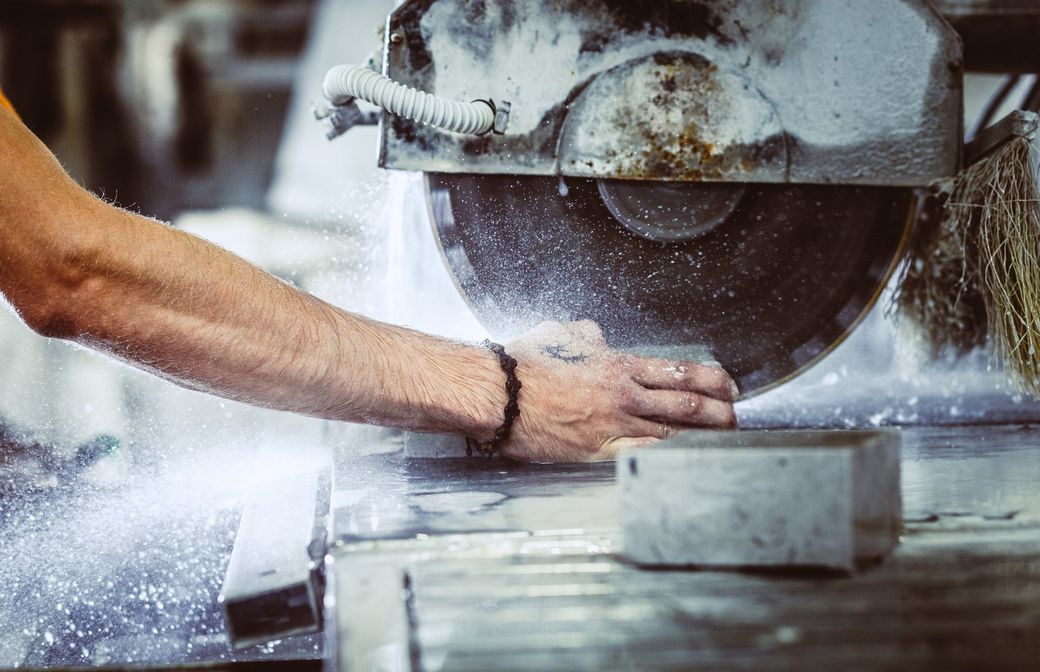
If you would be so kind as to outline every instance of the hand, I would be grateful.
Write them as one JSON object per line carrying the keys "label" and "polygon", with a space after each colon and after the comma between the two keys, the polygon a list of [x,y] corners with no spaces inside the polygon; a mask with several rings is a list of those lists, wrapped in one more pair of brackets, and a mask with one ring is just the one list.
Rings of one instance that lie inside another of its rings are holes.
{"label": "hand", "polygon": [[518,360],[517,374],[523,386],[520,392],[520,414],[501,452],[507,457],[527,461],[587,461],[612,459],[621,448],[642,445],[667,437],[681,429],[694,427],[735,428],[736,420],[732,403],[737,395],[737,387],[728,374],[720,368],[690,362],[652,359],[610,351],[597,324],[589,321],[562,324],[547,321],[508,346],[506,350]]}

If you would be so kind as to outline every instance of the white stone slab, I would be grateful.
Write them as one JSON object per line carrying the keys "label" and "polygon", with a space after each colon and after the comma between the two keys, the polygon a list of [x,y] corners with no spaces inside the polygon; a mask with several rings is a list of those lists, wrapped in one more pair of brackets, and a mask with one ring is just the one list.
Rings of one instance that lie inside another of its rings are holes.
{"label": "white stone slab", "polygon": [[624,537],[622,556],[636,563],[657,566],[817,566],[852,571],[858,563],[882,556],[897,544],[901,525],[900,473],[900,434],[898,430],[842,431],[779,430],[739,432],[689,431],[654,446],[621,452],[617,464]]}

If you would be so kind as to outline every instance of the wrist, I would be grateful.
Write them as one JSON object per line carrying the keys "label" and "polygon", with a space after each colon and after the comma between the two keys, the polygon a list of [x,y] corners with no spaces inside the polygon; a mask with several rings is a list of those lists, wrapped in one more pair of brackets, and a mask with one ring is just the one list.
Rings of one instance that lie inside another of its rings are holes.
{"label": "wrist", "polygon": [[507,402],[505,376],[495,354],[482,347],[423,336],[409,346],[402,343],[401,352],[412,351],[407,357],[406,372],[399,379],[404,386],[405,406],[411,408],[411,414],[418,414],[405,428],[431,432],[456,434],[482,442],[493,441],[496,430],[503,424],[503,410]]}
{"label": "wrist", "polygon": [[353,338],[337,338],[331,359],[341,365],[326,371],[323,384],[325,398],[341,399],[326,413],[326,417],[384,425],[412,431],[460,435],[484,443],[492,442],[503,423],[509,396],[506,389],[507,377],[496,354],[483,347],[448,340],[357,316],[340,314],[352,324],[345,328]]}
{"label": "wrist", "polygon": [[505,377],[506,404],[503,409],[503,422],[495,431],[493,438],[490,442],[477,440],[471,437],[467,439],[467,455],[471,455],[475,452],[490,457],[507,441],[510,436],[514,423],[519,415],[519,393],[522,386],[516,372],[519,363],[515,358],[509,355],[501,344],[494,343],[489,340],[483,340],[481,347],[494,354],[499,365]]}
{"label": "wrist", "polygon": [[481,443],[490,443],[496,439],[496,433],[503,424],[504,412],[509,396],[506,390],[506,375],[503,371],[498,356],[487,348],[468,344],[459,346],[460,350],[458,375],[445,376],[452,388],[442,401],[448,405],[442,411],[447,413],[453,426],[451,431]]}

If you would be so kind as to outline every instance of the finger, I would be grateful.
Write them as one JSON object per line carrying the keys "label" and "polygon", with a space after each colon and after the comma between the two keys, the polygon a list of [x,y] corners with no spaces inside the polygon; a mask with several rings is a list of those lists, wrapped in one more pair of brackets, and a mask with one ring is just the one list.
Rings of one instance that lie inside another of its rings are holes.
{"label": "finger", "polygon": [[660,439],[649,436],[644,437],[616,437],[606,440],[598,451],[590,457],[590,461],[610,460],[615,459],[618,453],[626,449],[637,449],[651,445],[660,441]]}
{"label": "finger", "polygon": [[646,388],[657,389],[684,390],[703,394],[724,401],[733,401],[740,395],[736,384],[727,372],[720,367],[703,365],[694,362],[632,357],[626,363],[626,367],[633,380]]}
{"label": "finger", "polygon": [[630,412],[642,418],[651,418],[673,425],[685,425],[699,427],[712,427],[731,428],[736,426],[736,418],[732,403],[691,392],[668,390],[646,390],[633,396]]}
{"label": "finger", "polygon": [[679,427],[673,426],[663,422],[659,422],[642,418],[633,417],[631,423],[625,428],[625,432],[628,437],[650,437],[660,440],[669,438],[682,429]]}

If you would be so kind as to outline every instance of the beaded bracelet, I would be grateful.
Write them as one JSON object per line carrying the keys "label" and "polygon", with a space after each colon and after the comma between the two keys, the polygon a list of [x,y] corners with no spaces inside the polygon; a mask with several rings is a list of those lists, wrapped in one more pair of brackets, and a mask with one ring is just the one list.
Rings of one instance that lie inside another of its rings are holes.
{"label": "beaded bracelet", "polygon": [[506,390],[508,399],[504,411],[504,422],[496,429],[493,439],[485,444],[471,438],[466,439],[466,456],[472,456],[474,452],[489,457],[493,456],[501,444],[508,439],[514,422],[520,413],[518,403],[518,394],[522,386],[516,374],[517,360],[506,353],[504,346],[485,339],[480,345],[496,355],[500,365],[506,375]]}

